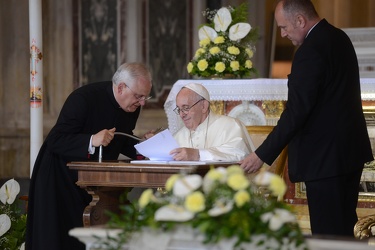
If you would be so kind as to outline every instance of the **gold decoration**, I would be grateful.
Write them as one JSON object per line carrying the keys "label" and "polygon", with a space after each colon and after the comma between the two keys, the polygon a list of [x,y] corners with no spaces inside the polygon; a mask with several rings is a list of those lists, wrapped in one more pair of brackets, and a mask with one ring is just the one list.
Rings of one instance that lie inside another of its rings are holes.
{"label": "gold decoration", "polygon": [[264,109],[266,117],[271,117],[275,118],[276,117],[280,117],[280,116],[284,109],[285,108],[284,101],[263,101],[262,106],[263,110]]}
{"label": "gold decoration", "polygon": [[211,111],[215,113],[215,114],[224,115],[225,113],[225,101],[210,101],[210,107]]}

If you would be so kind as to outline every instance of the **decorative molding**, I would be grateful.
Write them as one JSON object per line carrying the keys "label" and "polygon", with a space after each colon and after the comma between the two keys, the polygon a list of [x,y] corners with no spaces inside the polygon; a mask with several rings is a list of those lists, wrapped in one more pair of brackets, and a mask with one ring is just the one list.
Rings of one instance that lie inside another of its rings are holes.
{"label": "decorative molding", "polygon": [[75,88],[93,82],[112,79],[113,74],[119,65],[127,61],[139,61],[148,64],[152,72],[153,80],[153,86],[151,94],[154,98],[149,101],[145,108],[162,108],[166,96],[165,91],[170,89],[179,78],[189,78],[186,69],[186,65],[192,53],[192,32],[197,32],[192,30],[193,14],[195,2],[188,1],[156,0],[104,0],[100,1],[88,0],[75,0],[73,4],[74,42],[74,76]]}
{"label": "decorative molding", "polygon": [[347,33],[352,42],[356,52],[358,60],[360,75],[363,78],[368,77],[366,78],[371,78],[375,77],[375,28],[347,28],[342,30]]}

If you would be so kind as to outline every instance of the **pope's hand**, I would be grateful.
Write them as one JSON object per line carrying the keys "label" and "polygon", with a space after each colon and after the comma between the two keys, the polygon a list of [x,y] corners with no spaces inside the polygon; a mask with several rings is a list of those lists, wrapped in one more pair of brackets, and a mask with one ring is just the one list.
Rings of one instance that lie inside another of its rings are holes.
{"label": "pope's hand", "polygon": [[115,133],[116,128],[111,128],[113,129],[104,129],[99,132],[98,133],[93,135],[92,140],[92,144],[94,147],[98,147],[102,145],[105,146],[107,146],[112,140],[114,136],[114,131]]}
{"label": "pope's hand", "polygon": [[198,161],[200,158],[198,149],[190,148],[176,148],[171,151],[170,154],[173,155],[173,159],[176,161]]}

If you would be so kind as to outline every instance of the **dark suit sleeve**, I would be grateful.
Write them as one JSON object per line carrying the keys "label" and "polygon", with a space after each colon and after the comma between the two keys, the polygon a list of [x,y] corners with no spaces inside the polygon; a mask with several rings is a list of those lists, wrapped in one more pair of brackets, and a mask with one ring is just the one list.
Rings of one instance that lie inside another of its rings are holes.
{"label": "dark suit sleeve", "polygon": [[283,149],[292,139],[296,134],[301,133],[302,128],[306,129],[314,124],[306,125],[310,122],[316,122],[311,115],[313,109],[316,108],[318,98],[323,86],[325,69],[322,67],[324,64],[320,55],[315,51],[308,47],[297,50],[292,67],[292,72],[288,77],[288,99],[285,109],[280,117],[277,125],[264,142],[256,151],[256,154],[265,162],[270,165],[277,157]]}

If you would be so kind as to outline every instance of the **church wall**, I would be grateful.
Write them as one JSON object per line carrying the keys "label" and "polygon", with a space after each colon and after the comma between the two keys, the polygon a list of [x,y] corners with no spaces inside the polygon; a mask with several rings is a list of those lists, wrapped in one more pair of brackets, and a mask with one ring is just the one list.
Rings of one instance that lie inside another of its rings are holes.
{"label": "church wall", "polygon": [[[30,139],[30,109],[29,102],[30,80],[29,75],[30,67],[29,22],[28,1],[12,1],[0,0],[0,7],[0,60],[0,115],[1,119],[0,128],[0,178],[29,178]],[[45,137],[56,120],[57,116],[66,97],[73,89],[73,67],[72,48],[73,44],[72,29],[72,0],[61,1],[43,0],[43,46],[42,50],[43,56],[43,69],[44,73],[43,80],[43,113],[44,135]]]}

